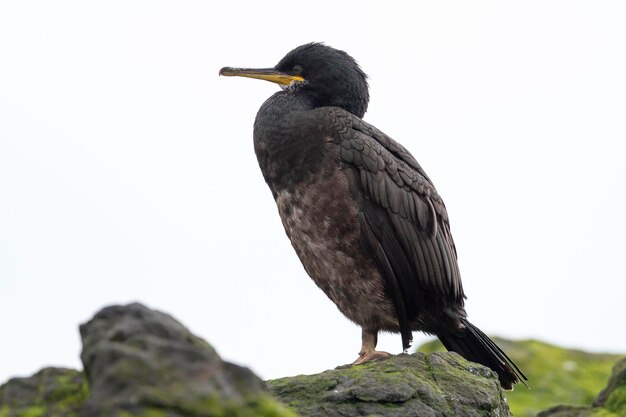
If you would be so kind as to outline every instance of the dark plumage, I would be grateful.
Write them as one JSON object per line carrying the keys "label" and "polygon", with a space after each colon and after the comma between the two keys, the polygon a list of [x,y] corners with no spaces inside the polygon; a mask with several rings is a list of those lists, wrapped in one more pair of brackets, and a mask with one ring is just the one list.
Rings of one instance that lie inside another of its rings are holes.
{"label": "dark plumage", "polygon": [[414,158],[403,146],[361,119],[367,108],[369,97],[366,76],[352,57],[343,52],[319,43],[312,43],[298,47],[286,55],[274,68],[262,70],[223,68],[220,75],[235,75],[268,80],[280,84],[283,90],[273,95],[261,107],[254,123],[254,146],[262,173],[273,194],[286,232],[307,272],[344,315],[363,329],[362,351],[355,364],[389,355],[375,350],[378,331],[388,331],[401,333],[403,349],[408,349],[412,340],[412,331],[418,330],[437,335],[445,346],[470,360],[484,364],[498,373],[502,386],[508,388],[525,377],[506,355],[483,333],[466,319],[463,290],[445,205],[429,178]]}

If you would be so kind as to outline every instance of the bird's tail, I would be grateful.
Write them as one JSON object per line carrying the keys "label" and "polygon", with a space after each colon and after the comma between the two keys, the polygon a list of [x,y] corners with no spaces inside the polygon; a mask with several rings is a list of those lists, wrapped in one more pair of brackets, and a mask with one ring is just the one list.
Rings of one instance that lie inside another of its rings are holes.
{"label": "bird's tail", "polygon": [[455,334],[438,335],[443,345],[450,351],[454,351],[470,361],[479,363],[490,368],[498,374],[501,386],[505,389],[510,390],[516,382],[521,382],[527,386],[524,381],[528,379],[509,357],[486,335],[482,331],[465,319],[460,319],[465,328],[462,332]]}

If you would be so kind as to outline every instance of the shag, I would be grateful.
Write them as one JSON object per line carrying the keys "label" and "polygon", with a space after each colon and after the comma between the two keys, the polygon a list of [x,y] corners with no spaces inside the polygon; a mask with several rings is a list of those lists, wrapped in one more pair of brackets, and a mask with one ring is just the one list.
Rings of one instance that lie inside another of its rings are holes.
{"label": "shag", "polygon": [[256,69],[226,67],[219,70],[220,75],[254,78],[278,83],[282,89],[264,102],[256,117],[253,134],[255,150],[262,173],[275,199],[284,228],[307,273],[346,317],[362,328],[362,346],[355,364],[390,356],[387,352],[376,351],[378,333],[383,331],[400,333],[404,352],[411,346],[413,330],[436,335],[447,349],[490,368],[497,373],[502,387],[510,390],[513,384],[527,378],[494,342],[468,320],[464,307],[464,294],[446,208],[430,179],[416,160],[402,145],[362,119],[367,109],[369,97],[366,75],[349,54],[320,43],[309,43],[291,50],[274,68]]}

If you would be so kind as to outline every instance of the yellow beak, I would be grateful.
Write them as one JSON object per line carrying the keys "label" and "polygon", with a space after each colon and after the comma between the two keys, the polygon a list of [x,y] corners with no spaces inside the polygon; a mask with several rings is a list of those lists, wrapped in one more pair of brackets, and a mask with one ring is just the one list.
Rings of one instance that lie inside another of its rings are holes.
{"label": "yellow beak", "polygon": [[291,75],[277,71],[272,68],[262,69],[236,68],[232,67],[225,67],[219,70],[219,75],[228,76],[236,76],[259,79],[273,82],[278,84],[287,86],[294,82],[300,82],[304,81],[304,77],[297,75]]}

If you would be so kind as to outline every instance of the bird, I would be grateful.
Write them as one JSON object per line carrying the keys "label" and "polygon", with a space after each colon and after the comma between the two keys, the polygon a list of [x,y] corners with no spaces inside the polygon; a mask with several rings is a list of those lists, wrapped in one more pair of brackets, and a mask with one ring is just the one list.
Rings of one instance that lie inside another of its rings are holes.
{"label": "bird", "polygon": [[472,361],[485,365],[497,373],[502,388],[511,390],[514,384],[528,379],[506,354],[485,333],[468,321],[464,306],[465,298],[446,207],[428,175],[405,147],[363,119],[369,103],[369,88],[366,75],[354,58],[345,52],[318,41],[295,47],[273,67],[257,69],[250,68],[224,67],[218,73],[222,76],[236,76],[271,81],[282,88],[266,100],[259,109],[253,127],[254,148],[261,171],[276,203],[284,229],[307,274],[347,318],[361,327],[361,349],[354,365],[385,358],[391,354],[376,350],[379,332],[400,333],[404,353],[411,347],[413,330],[437,336],[445,347]]}

